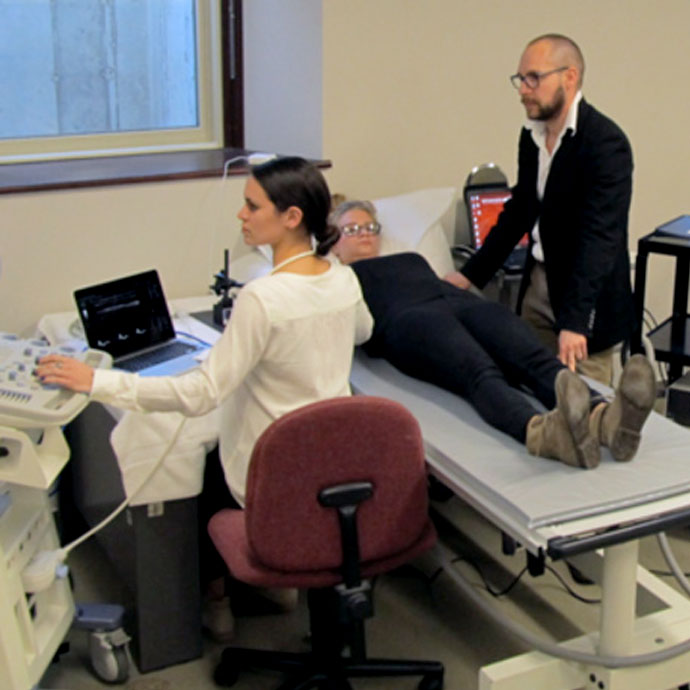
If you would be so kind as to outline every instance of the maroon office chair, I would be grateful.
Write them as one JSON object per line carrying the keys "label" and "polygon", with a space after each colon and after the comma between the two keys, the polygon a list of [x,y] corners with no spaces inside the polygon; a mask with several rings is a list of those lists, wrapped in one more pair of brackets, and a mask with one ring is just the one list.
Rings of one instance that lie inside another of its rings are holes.
{"label": "maroon office chair", "polygon": [[444,669],[440,662],[375,659],[367,657],[363,621],[374,614],[368,578],[392,570],[433,546],[437,536],[428,516],[424,452],[419,426],[411,414],[399,404],[382,398],[359,396],[320,401],[282,416],[261,435],[253,451],[248,478],[245,510],[222,510],[211,518],[208,529],[212,539],[234,577],[255,586],[307,588],[310,617],[311,652],[295,653],[229,647],[224,651],[214,677],[217,684],[230,688],[243,670],[253,668],[286,672],[288,677],[278,690],[350,690],[349,677],[422,676],[418,690],[442,690]]}

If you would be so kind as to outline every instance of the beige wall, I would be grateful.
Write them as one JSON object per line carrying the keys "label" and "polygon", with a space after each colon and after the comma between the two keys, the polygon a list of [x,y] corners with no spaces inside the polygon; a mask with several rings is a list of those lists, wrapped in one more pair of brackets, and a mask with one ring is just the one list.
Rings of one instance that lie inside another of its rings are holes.
{"label": "beige wall", "polygon": [[[590,102],[617,121],[630,137],[635,157],[634,191],[630,226],[632,251],[637,239],[664,221],[689,212],[688,173],[690,166],[690,89],[688,83],[687,31],[690,26],[689,0],[519,0],[324,0],[324,156],[334,160],[333,188],[350,196],[376,197],[427,186],[461,185],[472,165],[492,160],[499,164],[514,182],[519,127],[525,115],[507,77],[516,71],[519,55],[528,40],[542,33],[555,31],[569,35],[579,43],[587,64],[583,93]],[[658,257],[651,260],[652,308],[658,318],[665,318],[670,308],[670,261]]]}
{"label": "beige wall", "polygon": [[[581,44],[587,63],[584,96],[624,127],[632,142],[636,164],[631,226],[632,250],[637,238],[665,220],[690,211],[686,180],[690,151],[690,98],[688,84],[687,28],[690,24],[689,0],[520,0],[323,0],[323,154],[335,164],[328,177],[333,189],[354,196],[378,197],[425,187],[462,184],[470,166],[493,159],[514,179],[517,138],[523,114],[507,76],[515,71],[524,42],[540,33],[553,30],[569,34]],[[221,188],[219,180],[148,184],[67,192],[0,196],[0,328],[15,331],[29,330],[43,312],[71,308],[71,294],[74,287],[156,265],[169,297],[203,292],[222,262],[222,248],[237,244],[238,224],[233,220],[241,201],[243,179],[231,179]],[[650,304],[658,319],[667,316],[670,305],[670,261],[652,259]]]}
{"label": "beige wall", "polygon": [[210,180],[110,187],[68,192],[56,192],[0,196],[0,256],[3,262],[0,277],[0,329],[20,333],[32,328],[43,313],[73,309],[72,293],[75,288],[151,268],[157,268],[169,298],[205,293],[214,273],[223,266],[223,247],[233,247],[237,239],[237,223],[234,219],[242,199],[243,177],[226,181]]}

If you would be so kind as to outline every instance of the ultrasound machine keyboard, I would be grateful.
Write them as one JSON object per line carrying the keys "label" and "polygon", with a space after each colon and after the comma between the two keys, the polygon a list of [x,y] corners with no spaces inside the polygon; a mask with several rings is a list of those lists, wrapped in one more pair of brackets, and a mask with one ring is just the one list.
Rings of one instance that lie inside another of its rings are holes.
{"label": "ultrasound machine keyboard", "polygon": [[110,367],[111,359],[108,354],[97,350],[89,350],[79,351],[73,348],[64,346],[52,346],[44,340],[36,339],[23,339],[11,333],[0,333],[0,425],[14,426],[20,428],[28,428],[66,423],[76,412],[78,407],[83,407],[87,398],[84,394],[77,394],[59,387],[42,383],[35,374],[35,368],[40,358],[51,353],[61,354],[79,359],[94,367]]}

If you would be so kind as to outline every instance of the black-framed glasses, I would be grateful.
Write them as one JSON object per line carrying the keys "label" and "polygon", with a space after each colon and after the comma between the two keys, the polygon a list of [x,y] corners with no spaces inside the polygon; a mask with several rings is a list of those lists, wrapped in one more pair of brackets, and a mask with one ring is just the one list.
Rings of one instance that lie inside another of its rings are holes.
{"label": "black-framed glasses", "polygon": [[381,231],[381,224],[373,221],[366,224],[351,223],[343,226],[340,230],[343,235],[348,237],[357,236],[361,234],[365,234],[378,235]]}
{"label": "black-framed glasses", "polygon": [[524,75],[517,73],[509,77],[514,88],[519,89],[523,83],[530,89],[536,89],[539,85],[542,79],[552,74],[560,72],[568,69],[568,66],[563,66],[550,70],[541,72],[531,71]]}

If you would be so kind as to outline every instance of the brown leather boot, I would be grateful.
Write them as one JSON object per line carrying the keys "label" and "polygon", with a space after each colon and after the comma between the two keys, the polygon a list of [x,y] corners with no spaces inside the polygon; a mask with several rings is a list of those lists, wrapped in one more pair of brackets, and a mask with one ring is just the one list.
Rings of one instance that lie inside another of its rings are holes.
{"label": "brown leather boot", "polygon": [[592,412],[590,418],[590,427],[592,435],[599,439],[602,445],[607,446],[616,461],[625,462],[633,458],[639,446],[640,432],[653,406],[656,396],[656,385],[654,372],[650,363],[642,354],[636,354],[629,359],[624,367],[613,402],[599,404]]}
{"label": "brown leather boot", "polygon": [[567,465],[589,469],[597,467],[600,460],[599,441],[591,435],[589,426],[590,394],[588,387],[577,375],[564,368],[558,375],[555,382],[556,408],[545,414],[535,416],[529,422],[527,428],[526,447],[531,454],[559,460]]}

